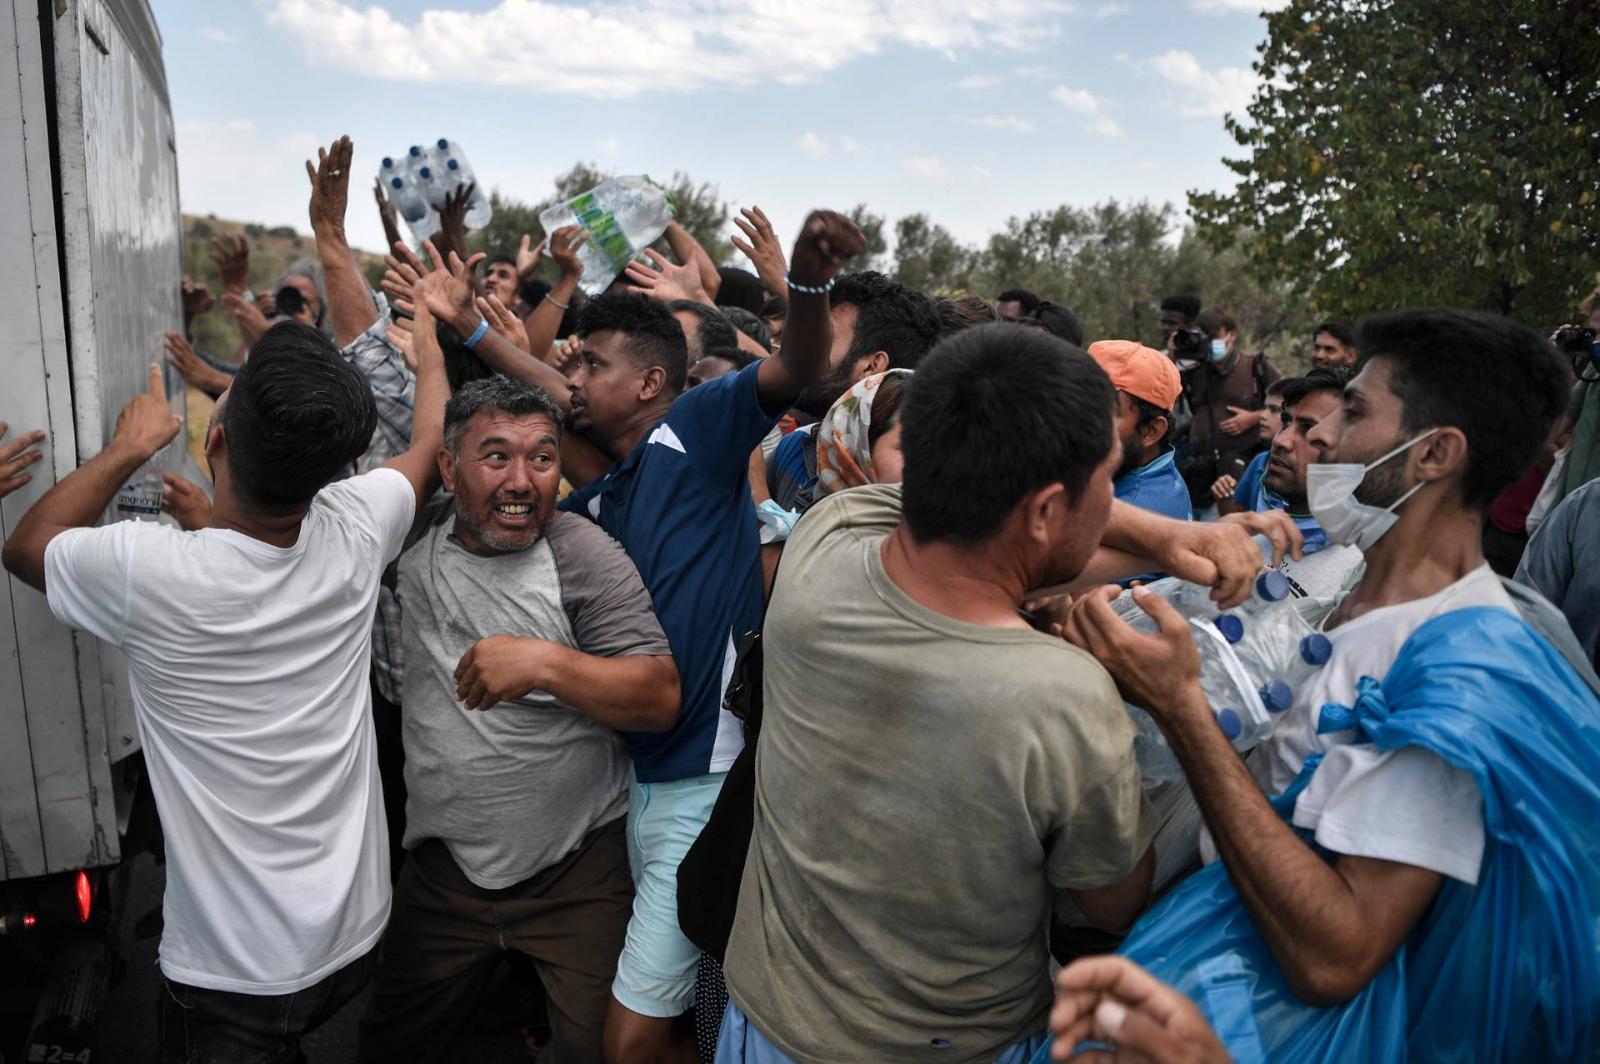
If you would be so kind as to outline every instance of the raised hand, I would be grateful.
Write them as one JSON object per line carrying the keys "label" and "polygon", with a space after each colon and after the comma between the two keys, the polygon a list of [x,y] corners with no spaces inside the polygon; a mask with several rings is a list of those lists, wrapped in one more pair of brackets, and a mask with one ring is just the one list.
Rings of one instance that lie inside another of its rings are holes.
{"label": "raised hand", "polygon": [[551,236],[549,242],[550,253],[560,269],[562,276],[575,279],[580,278],[584,268],[578,253],[580,248],[587,242],[589,235],[588,231],[577,225],[559,227]]}
{"label": "raised hand", "polygon": [[386,338],[390,344],[400,351],[405,365],[412,373],[416,372],[417,367],[413,344],[413,320],[405,317],[398,317],[389,322]]}
{"label": "raised hand", "polygon": [[763,284],[771,295],[783,295],[785,291],[784,275],[787,267],[781,245],[768,218],[757,205],[742,210],[733,220],[746,239],[736,236],[731,238],[732,244],[750,259]]}
{"label": "raised hand", "polygon": [[865,249],[865,239],[859,227],[843,214],[824,210],[812,212],[802,227],[790,258],[789,274],[795,283],[810,286],[823,286],[833,280],[845,263]]}
{"label": "raised hand", "polygon": [[531,278],[533,273],[541,261],[543,254],[543,244],[533,244],[531,234],[523,234],[515,258],[515,268],[519,282],[525,282]]}
{"label": "raised hand", "polygon": [[1237,436],[1249,432],[1259,431],[1263,412],[1230,405],[1226,408],[1233,412],[1233,416],[1222,421],[1219,426],[1223,432],[1230,436]]}
{"label": "raised hand", "polygon": [[224,293],[221,298],[222,310],[237,326],[246,342],[252,344],[261,338],[270,326],[260,307],[243,299],[240,295],[230,291]]}
{"label": "raised hand", "polygon": [[163,473],[162,477],[163,483],[161,510],[174,517],[183,531],[192,531],[206,527],[210,522],[211,502],[202,489],[185,478],[172,474]]}
{"label": "raised hand", "polygon": [[173,414],[169,406],[160,365],[153,362],[148,369],[148,391],[135,396],[120,412],[114,429],[113,442],[126,446],[143,460],[147,460],[173,439],[182,427],[182,419]]}
{"label": "raised hand", "polygon": [[270,290],[263,289],[256,292],[254,303],[264,317],[269,321],[277,315],[276,298],[276,293]]}
{"label": "raised hand", "polygon": [[210,310],[214,305],[214,300],[206,284],[193,281],[186,273],[181,279],[182,311],[186,330],[195,317]]}
{"label": "raised hand", "polygon": [[185,337],[173,331],[164,333],[165,345],[168,352],[168,362],[173,365],[188,384],[214,396],[219,395],[231,385],[232,377],[202,360]]}
{"label": "raised hand", "polygon": [[556,369],[565,376],[570,376],[577,369],[583,345],[582,338],[574,334],[561,341],[554,351],[552,362]]}
{"label": "raised hand", "polygon": [[476,307],[493,329],[525,352],[531,353],[527,331],[523,321],[508,309],[496,295],[476,298]]}
{"label": "raised hand", "polygon": [[465,220],[476,185],[472,183],[459,188],[448,196],[443,207],[437,208],[440,221],[439,243],[447,253],[466,255],[468,229]]}
{"label": "raised hand", "polygon": [[249,254],[249,243],[243,235],[225,236],[214,238],[211,256],[220,273],[225,291],[240,295],[247,290],[247,281]]}
{"label": "raised hand", "polygon": [[428,270],[414,251],[401,241],[394,241],[392,245],[392,254],[386,255],[384,260],[388,268],[379,285],[401,311],[410,314],[414,300],[414,287]]}
{"label": "raised hand", "polygon": [[315,167],[308,159],[306,169],[311,185],[309,212],[313,234],[322,231],[343,231],[347,204],[353,146],[347,134],[338,139],[327,149],[319,149],[319,158]]}
{"label": "raised hand", "polygon": [[1231,497],[1237,488],[1237,479],[1230,475],[1222,475],[1211,485],[1210,492],[1213,498],[1220,501]]}
{"label": "raised hand", "polygon": [[[24,470],[42,459],[42,451],[29,449],[44,440],[46,434],[40,430],[34,430],[20,435],[11,441],[0,444],[0,499],[30,482],[33,476]],[[0,441],[5,437],[9,425],[0,420]]]}
{"label": "raised hand", "polygon": [[[476,293],[473,277],[477,265],[487,257],[483,252],[475,253],[465,263],[453,252],[445,259],[430,240],[423,245],[435,266],[420,277],[414,286],[413,308],[418,310],[424,302],[433,316],[450,324],[460,331],[467,319],[475,317],[474,301]],[[470,333],[476,324],[475,320],[464,332]]]}
{"label": "raised hand", "polygon": [[694,264],[674,265],[654,252],[646,250],[644,260],[630,261],[624,269],[624,275],[630,283],[628,290],[634,294],[643,294],[663,302],[684,299],[711,305],[711,299],[701,283],[699,272]]}

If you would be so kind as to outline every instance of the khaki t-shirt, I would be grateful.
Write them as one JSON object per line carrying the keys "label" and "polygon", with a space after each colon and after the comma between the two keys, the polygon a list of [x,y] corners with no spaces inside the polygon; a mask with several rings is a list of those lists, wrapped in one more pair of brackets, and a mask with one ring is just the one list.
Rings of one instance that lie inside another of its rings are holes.
{"label": "khaki t-shirt", "polygon": [[1109,676],[1088,654],[1032,630],[991,628],[957,621],[918,605],[888,579],[880,562],[880,545],[899,520],[899,486],[875,486],[838,493],[813,507],[788,542],[765,628],[765,718],[757,755],[755,824],[726,962],[728,991],[756,1028],[797,1061],[985,1061],[1044,1028],[1051,999],[1046,938],[1051,889],[1109,886],[1130,874],[1152,840],[1156,819],[1142,795],[1132,744],[1135,733]]}

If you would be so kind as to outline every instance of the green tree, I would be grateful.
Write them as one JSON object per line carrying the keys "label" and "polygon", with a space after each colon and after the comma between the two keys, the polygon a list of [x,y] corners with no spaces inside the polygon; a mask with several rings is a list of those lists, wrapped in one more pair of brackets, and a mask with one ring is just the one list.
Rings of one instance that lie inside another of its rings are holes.
{"label": "green tree", "polygon": [[932,295],[948,294],[968,289],[977,257],[974,249],[961,243],[945,228],[930,221],[926,214],[916,213],[899,219],[895,226],[895,265],[892,276],[899,282]]}
{"label": "green tree", "polygon": [[[885,217],[869,210],[865,204],[858,204],[845,214],[861,229],[865,242],[863,252],[854,259],[850,267],[854,271],[880,270],[885,267],[888,248],[884,230],[886,222]],[[786,256],[789,249],[785,248]]]}
{"label": "green tree", "polygon": [[1231,193],[1190,195],[1203,234],[1221,246],[1248,230],[1247,258],[1259,279],[1286,278],[1309,297],[1311,308],[1345,316],[1396,307],[1434,304],[1475,305],[1543,326],[1563,318],[1596,278],[1597,224],[1594,203],[1600,196],[1600,39],[1592,0],[1499,0],[1495,3],[1447,3],[1436,0],[1295,0],[1267,17],[1268,37],[1255,68],[1261,79],[1245,121],[1229,116],[1226,128],[1247,155],[1225,162],[1241,179]]}

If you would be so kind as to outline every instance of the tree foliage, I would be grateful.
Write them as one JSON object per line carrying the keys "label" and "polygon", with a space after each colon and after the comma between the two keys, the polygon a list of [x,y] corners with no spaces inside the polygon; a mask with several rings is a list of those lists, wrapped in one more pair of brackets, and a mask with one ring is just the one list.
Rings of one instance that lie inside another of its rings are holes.
{"label": "tree foliage", "polygon": [[1600,39],[1593,0],[1502,0],[1468,3],[1433,0],[1295,0],[1267,17],[1268,37],[1255,68],[1261,78],[1246,121],[1229,116],[1226,128],[1247,155],[1225,162],[1241,179],[1232,193],[1190,195],[1202,233],[1224,246],[1242,232],[1256,234],[1244,251],[1258,277],[1290,278],[1316,308],[1345,317],[1396,307],[1441,304],[1478,306],[1542,325],[1565,319],[1577,299],[1595,285],[1600,189]]}

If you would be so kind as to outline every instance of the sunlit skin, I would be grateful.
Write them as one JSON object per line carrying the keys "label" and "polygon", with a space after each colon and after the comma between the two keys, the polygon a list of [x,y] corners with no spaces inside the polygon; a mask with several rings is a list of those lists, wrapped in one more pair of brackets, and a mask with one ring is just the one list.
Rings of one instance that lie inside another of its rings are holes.
{"label": "sunlit skin", "polygon": [[484,410],[472,415],[460,440],[459,453],[448,446],[440,449],[438,462],[445,489],[455,494],[455,536],[470,550],[485,554],[509,553],[527,549],[540,539],[549,527],[560,484],[560,429],[547,414],[515,415],[496,410]]}
{"label": "sunlit skin", "polygon": [[1282,412],[1280,429],[1272,440],[1271,456],[1263,472],[1263,484],[1269,490],[1283,498],[1292,513],[1307,513],[1306,486],[1306,467],[1317,458],[1316,448],[1309,442],[1309,436],[1322,420],[1338,409],[1341,401],[1340,393],[1332,390],[1322,390],[1310,394]]}
{"label": "sunlit skin", "polygon": [[[1342,399],[1305,436],[1320,462],[1369,464],[1405,441],[1406,434],[1402,424],[1403,404],[1390,388],[1391,368],[1386,360],[1376,359],[1368,362],[1360,374],[1346,386]],[[1413,449],[1368,472],[1356,494],[1358,501],[1377,506],[1389,506],[1403,493],[1407,464],[1415,460],[1418,451]]]}
{"label": "sunlit skin", "polygon": [[578,357],[578,366],[569,380],[572,429],[600,441],[618,458],[616,443],[634,431],[658,421],[670,404],[672,396],[665,392],[664,372],[659,367],[644,367],[635,362],[627,351],[627,336],[614,330],[602,330],[587,337]]}

